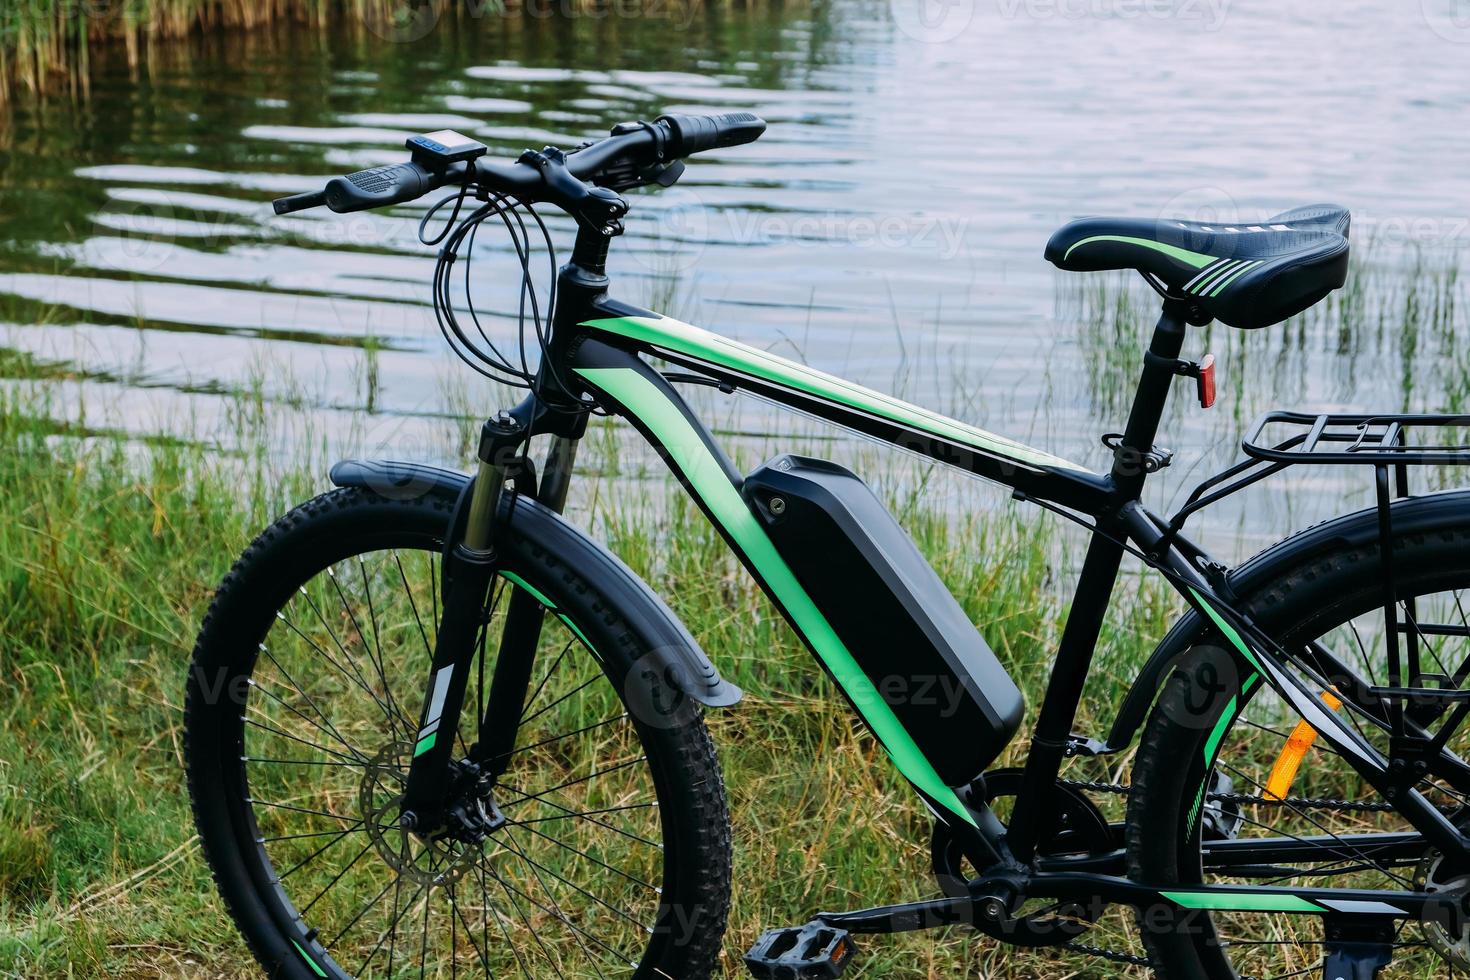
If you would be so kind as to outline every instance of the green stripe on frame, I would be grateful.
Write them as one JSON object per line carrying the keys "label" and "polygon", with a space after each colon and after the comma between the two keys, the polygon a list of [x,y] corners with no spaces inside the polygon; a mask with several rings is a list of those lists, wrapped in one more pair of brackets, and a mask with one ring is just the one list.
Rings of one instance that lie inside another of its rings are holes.
{"label": "green stripe on frame", "polygon": [[327,975],[325,972],[296,940],[292,939],[291,941],[298,953],[307,963],[315,975],[326,979]]}
{"label": "green stripe on frame", "polygon": [[1070,246],[1063,257],[1064,262],[1076,248],[1100,241],[1109,241],[1130,244],[1151,249],[1199,270],[1220,257],[1195,252],[1175,246],[1147,239],[1125,236],[1101,235],[1083,239]]}
{"label": "green stripe on frame", "polygon": [[1188,587],[1189,591],[1207,615],[1228,639],[1257,670],[1261,670],[1262,666],[1235,629],[1219,615],[1202,595],[1192,587]]}
{"label": "green stripe on frame", "polygon": [[415,758],[430,750],[435,744],[437,737],[437,732],[432,732],[419,740],[416,745],[413,754]]}
{"label": "green stripe on frame", "polygon": [[755,377],[835,403],[968,447],[1030,466],[1087,473],[1087,468],[1018,442],[957,421],[912,404],[668,317],[617,317],[585,321],[583,326],[624,337]]}
{"label": "green stripe on frame", "polygon": [[713,517],[743,551],[869,725],[902,774],[929,797],[974,827],[975,821],[952,788],[945,784],[785,563],[707,445],[685,415],[647,378],[633,368],[577,369],[590,382],[616,399],[653,433]]}
{"label": "green stripe on frame", "polygon": [[1320,914],[1325,911],[1323,907],[1300,897],[1291,895],[1236,892],[1189,892],[1165,891],[1159,895],[1184,908],[1214,911],[1245,911],[1313,914]]}

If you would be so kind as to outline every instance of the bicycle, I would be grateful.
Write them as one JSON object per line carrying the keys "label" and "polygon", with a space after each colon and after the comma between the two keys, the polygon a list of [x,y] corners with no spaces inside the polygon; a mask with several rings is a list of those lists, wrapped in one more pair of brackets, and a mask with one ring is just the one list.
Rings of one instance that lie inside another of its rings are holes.
{"label": "bicycle", "polygon": [[[340,212],[392,205],[451,188],[424,216],[420,237],[439,248],[433,283],[436,318],[457,354],[482,373],[527,390],[524,400],[483,423],[474,476],[411,463],[347,460],[331,469],[332,490],[296,508],[258,536],[223,581],[200,631],[186,696],[188,780],[203,848],[234,921],[269,974],[306,980],[409,972],[700,978],[715,970],[730,900],[730,829],[720,769],[701,713],[741,699],[661,599],[609,552],[561,519],[579,441],[595,411],[620,416],[651,444],[826,671],[934,817],[931,850],[941,897],[903,905],[830,913],[762,935],[744,961],[758,978],[838,977],[851,960],[854,936],[961,924],[1012,944],[1066,947],[1180,978],[1470,970],[1470,770],[1452,741],[1470,710],[1470,661],[1447,648],[1470,637],[1461,591],[1470,584],[1470,492],[1410,493],[1410,473],[1467,461],[1452,435],[1470,416],[1268,413],[1242,442],[1245,460],[1200,484],[1174,516],[1154,515],[1140,503],[1146,479],[1172,461],[1156,440],[1174,382],[1192,378],[1202,407],[1214,402],[1214,359],[1181,357],[1190,326],[1267,327],[1306,309],[1345,282],[1350,215],[1331,205],[1295,209],[1253,226],[1099,218],[1071,222],[1048,242],[1046,257],[1065,270],[1137,269],[1162,299],[1125,430],[1103,437],[1114,458],[1105,474],[610,297],[606,261],[633,188],[674,184],[692,154],[755,141],[766,125],[750,112],[623,123],[604,139],[493,162],[484,145],[447,130],[409,139],[410,161],[332,179],[322,191],[277,200],[277,214],[323,205]],[[747,475],[737,471],[674,384],[748,392],[982,477],[1092,532],[1022,770],[991,768],[1022,727],[1020,690],[887,509],[856,475],[836,464],[785,453]],[[1294,536],[1229,569],[1184,535],[1191,514],[1261,480],[1301,464],[1371,467],[1377,503]],[[1125,554],[1161,574],[1190,606],[1138,674],[1106,739],[1073,733],[1077,709]],[[519,356],[507,356],[479,326],[468,286],[475,235],[485,220],[509,234],[522,272]],[[552,246],[535,204],[557,206],[577,222],[572,254],[543,298],[532,283],[532,234]],[[1108,906],[1134,907],[1143,956],[1089,945],[1087,933]],[[1062,778],[1066,759],[1117,756],[1139,740],[1130,786]],[[938,677],[961,694],[945,712],[906,692]],[[1101,794],[1127,798],[1123,821],[1104,815]],[[525,452],[532,436],[551,437],[540,467]],[[453,204],[437,237],[424,229]]]}

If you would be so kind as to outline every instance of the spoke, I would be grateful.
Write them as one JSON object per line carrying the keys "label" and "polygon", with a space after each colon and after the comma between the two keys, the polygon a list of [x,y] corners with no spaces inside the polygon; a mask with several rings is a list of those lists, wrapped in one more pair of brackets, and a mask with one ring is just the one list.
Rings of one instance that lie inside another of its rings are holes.
{"label": "spoke", "polygon": [[[377,636],[375,621],[374,626],[373,644],[369,644],[367,634],[357,617],[354,606],[349,602],[332,567],[328,567],[327,573],[342,605],[361,641],[368,660],[376,672],[383,689],[389,711],[389,720],[396,737],[400,737],[399,721],[407,722],[406,715],[392,694],[391,687],[386,676],[386,669],[382,660],[381,646]],[[375,645],[379,656],[374,656]],[[361,558],[358,566],[362,568]],[[364,585],[366,585],[364,570]]]}
{"label": "spoke", "polygon": [[600,677],[594,676],[529,716],[523,717],[519,724],[522,728],[541,715],[557,706],[576,694],[595,683]]}
{"label": "spoke", "polygon": [[480,884],[485,921],[482,921],[482,940],[488,953],[489,948],[488,929],[488,919],[493,917],[501,934],[516,960],[523,977],[530,980],[530,975],[519,949],[512,939],[508,931],[498,908],[490,902],[485,869],[477,860],[475,864],[476,875]]}
{"label": "spoke", "polygon": [[432,662],[434,649],[425,630],[409,585],[398,551],[395,549],[393,553],[395,562],[398,568],[407,598],[424,645],[425,650],[429,655]]}
{"label": "spoke", "polygon": [[318,724],[299,710],[285,701],[253,677],[249,679],[249,685],[320,731],[341,743],[355,757],[366,761],[366,756],[354,747],[340,732],[310,696],[298,685],[287,671],[276,661],[274,656],[265,645],[261,644],[259,648],[293,688],[302,696],[321,719],[325,726]]}
{"label": "spoke", "polygon": [[[524,893],[510,885],[499,876],[483,855],[476,862],[482,873],[488,873],[505,892],[508,899],[525,926],[528,932],[554,969],[556,969],[556,960],[546,948],[540,937],[539,932],[533,927],[520,904],[516,899],[517,894],[524,896]],[[522,971],[526,971],[525,964],[521,961]],[[560,970],[556,970],[557,976],[562,976]],[[528,902],[535,904],[527,895]],[[517,951],[517,961],[521,959]]]}
{"label": "spoke", "polygon": [[261,800],[253,798],[247,798],[247,802],[253,806],[263,806],[271,808],[322,816],[337,820],[349,820],[346,816],[329,812],[280,803]]}
{"label": "spoke", "polygon": [[[546,822],[567,819],[583,819],[609,830],[662,851],[662,844],[642,837],[600,820],[595,819],[594,815],[625,810],[657,807],[657,801],[586,811],[576,811],[550,800],[542,799],[541,802],[563,812],[563,816],[546,817],[512,821],[516,825]],[[519,792],[509,785],[504,788]]]}
{"label": "spoke", "polygon": [[[556,908],[549,908],[524,891],[501,880],[502,885],[523,898],[532,905],[561,922],[569,928],[585,953],[586,947],[581,941],[581,936],[587,938],[620,958],[621,962],[630,963],[617,949],[608,946],[596,937],[587,933],[565,916],[544,881],[532,866],[531,871]],[[523,861],[526,857],[511,843],[508,848],[510,853]],[[593,965],[600,977],[603,976],[594,958]]]}
{"label": "spoke", "polygon": [[555,792],[622,770],[646,761],[648,756],[644,755],[612,766],[531,794],[525,795],[520,799],[511,802],[508,806],[515,806],[533,800],[540,799],[546,795]]}
{"label": "spoke", "polygon": [[[613,866],[590,854],[580,850],[558,839],[541,832],[523,822],[518,822],[513,825],[522,827],[530,833],[542,838],[557,846],[580,856],[622,877],[631,882],[657,893],[661,893],[662,889]],[[561,817],[548,819],[566,819]]]}
{"label": "spoke", "polygon": [[514,750],[511,754],[512,756],[551,744],[564,739],[573,737],[608,725],[625,719],[629,716],[625,713],[586,726]]}
{"label": "spoke", "polygon": [[[284,613],[276,613],[276,618],[286,624],[289,629],[303,640],[313,649],[340,674],[361,688],[363,692],[371,698],[374,704],[378,705],[378,709],[392,724],[392,713],[376,694],[362,679],[362,671],[357,671],[357,676],[355,676],[338,663],[336,658],[327,652],[313,639],[308,636]],[[313,604],[311,608],[317,608]]]}
{"label": "spoke", "polygon": [[576,926],[564,913],[559,902],[540,874],[537,864],[523,853],[507,826],[506,837],[503,841],[519,859],[530,867],[533,875],[551,902],[559,919],[570,928],[579,946],[591,962],[600,980],[606,980],[600,966],[582,941],[583,935],[627,962],[620,952]]}
{"label": "spoke", "polygon": [[295,872],[347,837],[351,833],[362,826],[363,822],[360,818],[356,823],[343,830],[308,856],[277,876],[277,881],[282,881]]}
{"label": "spoke", "polygon": [[311,741],[289,734],[266,723],[246,716],[242,716],[243,723],[310,747],[341,760],[366,767],[362,761],[327,748]]}
{"label": "spoke", "polygon": [[317,902],[349,872],[357,863],[373,846],[371,838],[361,851],[335,876],[331,879],[305,907],[300,910],[303,918]]}
{"label": "spoke", "polygon": [[[264,837],[256,837],[257,843],[266,843],[279,841],[314,838],[333,835],[339,833],[336,829],[327,831]],[[350,829],[343,832],[367,832],[368,828],[364,826],[359,826],[354,829]],[[359,820],[361,825],[364,821]]]}
{"label": "spoke", "polygon": [[[612,905],[601,898],[589,892],[552,869],[545,866],[531,858],[517,845],[512,845],[520,857],[533,868],[542,871],[633,924],[646,932],[651,933],[651,929],[630,913],[625,910]],[[509,827],[507,824],[507,835],[512,836]]]}
{"label": "spoke", "polygon": [[526,701],[524,710],[532,707],[561,662],[571,649],[574,641],[568,641],[551,665],[534,691]]}
{"label": "spoke", "polygon": [[395,874],[383,887],[378,894],[359,910],[342,930],[335,935],[330,943],[324,944],[329,947],[334,946],[344,938],[351,931],[367,912],[377,904],[388,891],[402,878]]}
{"label": "spoke", "polygon": [[[457,945],[455,937],[455,919],[465,926],[467,938],[474,949],[487,976],[493,979],[494,974],[488,961],[487,954],[475,941],[473,927],[465,920],[458,904],[454,882],[450,881],[446,886],[446,892],[448,896],[451,908],[451,950],[456,949]],[[457,975],[457,956],[451,960],[451,969]],[[488,910],[483,913],[488,915]]]}
{"label": "spoke", "polygon": [[[1345,854],[1357,854],[1359,859],[1374,864],[1369,857],[1323,825],[1294,804],[1283,800],[1283,806],[1296,814],[1346,849]],[[1260,791],[1264,791],[1265,787],[1248,774],[1222,760],[1218,763],[1239,776]],[[1381,873],[1402,885],[1406,890],[1413,891],[1412,883],[1386,868],[1378,866]],[[1266,828],[1289,837],[1294,836],[1275,827],[1266,826]]]}

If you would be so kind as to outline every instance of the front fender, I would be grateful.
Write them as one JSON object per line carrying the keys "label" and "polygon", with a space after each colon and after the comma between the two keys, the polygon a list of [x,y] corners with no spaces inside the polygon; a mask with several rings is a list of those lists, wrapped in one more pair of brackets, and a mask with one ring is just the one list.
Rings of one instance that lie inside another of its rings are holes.
{"label": "front fender", "polygon": [[[603,599],[652,642],[649,655],[661,669],[660,673],[690,698],[708,707],[725,707],[737,703],[743,695],[740,689],[723,678],[686,628],[658,595],[618,558],[552,510],[519,494],[511,507],[509,494],[502,501],[502,518],[517,522],[529,537],[547,544],[590,582]],[[349,459],[338,462],[329,471],[330,480],[338,487],[360,487],[390,498],[402,499],[431,494],[456,503],[472,482],[467,474],[415,462]]]}
{"label": "front fender", "polygon": [[[1252,597],[1295,567],[1313,561],[1330,551],[1359,547],[1376,542],[1379,532],[1377,508],[1369,508],[1326,521],[1270,546],[1229,573],[1230,588],[1239,596],[1241,609],[1249,611]],[[1211,634],[1212,626],[1193,608],[1175,624],[1149,658],[1126,695],[1107,740],[1108,749],[1116,751],[1129,746],[1144,722],[1157,694],[1177,658]],[[1395,534],[1428,531],[1461,521],[1470,509],[1470,491],[1458,490],[1399,500],[1392,504],[1391,519]]]}

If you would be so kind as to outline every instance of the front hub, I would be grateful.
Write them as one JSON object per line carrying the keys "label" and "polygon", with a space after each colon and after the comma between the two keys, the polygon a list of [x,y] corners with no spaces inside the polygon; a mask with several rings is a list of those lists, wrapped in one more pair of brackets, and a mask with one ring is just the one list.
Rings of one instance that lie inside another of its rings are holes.
{"label": "front hub", "polygon": [[458,880],[480,856],[484,840],[508,822],[492,798],[492,788],[475,764],[465,759],[450,764],[447,798],[433,824],[418,825],[399,817],[414,745],[402,741],[386,744],[368,763],[358,790],[359,806],[364,826],[378,855],[391,867],[410,880],[425,885],[438,885]]}

